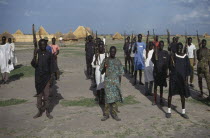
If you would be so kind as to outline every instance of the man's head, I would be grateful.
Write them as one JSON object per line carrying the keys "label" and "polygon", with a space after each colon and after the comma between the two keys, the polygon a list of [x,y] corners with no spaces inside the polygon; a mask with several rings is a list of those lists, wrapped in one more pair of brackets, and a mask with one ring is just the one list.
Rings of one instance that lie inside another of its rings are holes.
{"label": "man's head", "polygon": [[159,38],[157,34],[155,37],[155,41],[158,41],[158,37]]}
{"label": "man's head", "polygon": [[180,41],[177,45],[177,54],[180,55],[183,53],[183,45]]}
{"label": "man's head", "polygon": [[130,42],[130,36],[127,37],[127,42]]}
{"label": "man's head", "polygon": [[42,51],[46,51],[47,43],[45,39],[43,39],[39,40],[39,44],[38,42],[39,46],[39,49]]}
{"label": "man's head", "polygon": [[52,44],[55,45],[56,40],[57,39],[53,37],[52,40]]}
{"label": "man's head", "polygon": [[6,44],[6,37],[4,35],[2,38],[2,44]]}
{"label": "man's head", "polygon": [[104,51],[104,43],[105,42],[101,41],[99,43],[99,53],[103,53]]}
{"label": "man's head", "polygon": [[161,40],[159,43],[159,50],[163,50],[164,46],[164,41]]}
{"label": "man's head", "polygon": [[154,47],[154,43],[150,41],[149,44],[149,50],[152,50]]}
{"label": "man's head", "polygon": [[115,58],[116,52],[117,51],[115,46],[111,46],[110,49],[110,56],[111,58]]}
{"label": "man's head", "polygon": [[206,47],[207,42],[204,38],[201,43],[202,45],[202,47]]}
{"label": "man's head", "polygon": [[48,37],[44,37],[44,39],[46,42],[47,44],[48,42]]}
{"label": "man's head", "polygon": [[188,45],[191,45],[192,41],[192,38],[190,36],[188,39]]}
{"label": "man's head", "polygon": [[138,34],[138,42],[141,42],[142,40],[142,34]]}
{"label": "man's head", "polygon": [[11,43],[12,43],[12,39],[10,38],[8,38],[8,42]]}
{"label": "man's head", "polygon": [[172,41],[173,39],[173,43],[176,43],[176,37],[173,37]]}
{"label": "man's head", "polygon": [[89,40],[87,41],[92,41],[93,39],[93,38],[90,34],[87,39]]}

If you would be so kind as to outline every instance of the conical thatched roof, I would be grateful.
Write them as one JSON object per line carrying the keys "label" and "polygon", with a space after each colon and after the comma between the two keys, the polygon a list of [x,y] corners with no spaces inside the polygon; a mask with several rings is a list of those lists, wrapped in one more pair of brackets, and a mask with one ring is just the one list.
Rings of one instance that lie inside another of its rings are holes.
{"label": "conical thatched roof", "polygon": [[205,34],[202,36],[206,37],[204,36],[209,36],[208,33],[203,33]]}
{"label": "conical thatched roof", "polygon": [[14,39],[14,36],[8,32],[5,32],[1,34],[0,37],[1,39],[4,35],[6,38],[6,39],[10,38]]}
{"label": "conical thatched roof", "polygon": [[60,36],[64,36],[63,35],[61,32],[57,32],[54,34],[55,38],[59,38]]}
{"label": "conical thatched roof", "polygon": [[67,41],[70,40],[77,40],[77,38],[73,33],[71,29],[70,32],[64,35],[63,38],[63,39]]}
{"label": "conical thatched roof", "polygon": [[79,26],[74,32],[73,34],[79,39],[84,38],[89,35],[91,35],[91,33],[83,26]]}
{"label": "conical thatched roof", "polygon": [[22,31],[19,29],[13,34],[16,35],[24,35]]}
{"label": "conical thatched roof", "polygon": [[123,39],[122,35],[120,33],[116,32],[112,37],[114,39]]}
{"label": "conical thatched roof", "polygon": [[45,30],[43,26],[42,25],[39,29],[39,31],[35,34],[40,35],[38,34],[43,35],[49,35],[49,33]]}
{"label": "conical thatched roof", "polygon": [[85,28],[91,35],[93,33],[90,27],[85,27]]}

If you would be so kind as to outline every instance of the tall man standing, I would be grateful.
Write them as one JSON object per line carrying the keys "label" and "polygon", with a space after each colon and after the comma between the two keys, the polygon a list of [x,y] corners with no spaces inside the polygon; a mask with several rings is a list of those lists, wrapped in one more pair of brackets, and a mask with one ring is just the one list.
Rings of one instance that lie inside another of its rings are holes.
{"label": "tall man standing", "polygon": [[163,105],[163,87],[167,87],[167,83],[166,79],[168,75],[168,67],[169,59],[169,55],[167,51],[163,50],[164,46],[164,42],[160,40],[159,47],[158,51],[155,51],[158,53],[154,53],[153,52],[152,61],[154,64],[153,77],[154,75],[154,101],[153,105],[156,105],[157,97],[157,88],[159,85],[160,89],[160,105]]}
{"label": "tall man standing", "polygon": [[101,74],[104,74],[105,72],[105,82],[104,80],[105,88],[105,106],[104,117],[100,120],[103,121],[104,121],[108,119],[110,110],[111,108],[111,113],[113,117],[116,121],[120,121],[121,120],[117,115],[118,108],[117,107],[117,103],[115,102],[122,102],[122,97],[120,88],[121,82],[121,76],[122,76],[124,72],[123,67],[120,60],[119,59],[115,57],[116,53],[116,47],[112,46],[110,48],[110,57],[104,59],[100,67]]}
{"label": "tall man standing", "polygon": [[190,86],[193,87],[194,87],[193,83],[194,77],[194,67],[196,64],[196,48],[194,44],[192,42],[192,38],[190,37],[188,38],[187,49],[187,54],[190,61],[191,68],[190,81]]}
{"label": "tall man standing", "polygon": [[54,117],[50,115],[49,107],[50,101],[49,102],[50,89],[51,85],[52,87],[53,70],[53,64],[52,53],[47,50],[46,49],[47,44],[45,40],[43,39],[42,38],[39,42],[39,49],[35,54],[33,59],[32,60],[31,64],[35,69],[35,86],[37,93],[36,98],[37,96],[37,103],[38,113],[33,117],[34,119],[42,116],[43,112],[47,111],[46,112],[46,116],[50,119],[51,119]]}
{"label": "tall man standing", "polygon": [[[126,39],[126,41],[123,48],[124,52],[125,62],[125,70],[127,74],[127,71],[129,71],[128,73],[130,74],[131,72],[130,68],[131,70],[130,62],[130,60],[131,62],[130,57],[131,59],[129,50],[130,42],[130,38],[129,35]],[[127,69],[127,62],[128,64],[128,70]]]}
{"label": "tall man standing", "polygon": [[59,53],[60,49],[60,48],[56,43],[56,39],[54,38],[52,38],[52,45],[51,45],[53,57],[55,65],[54,64],[55,70],[54,68],[55,73],[55,77],[57,81],[59,78],[59,70],[57,61],[57,57]]}
{"label": "tall man standing", "polygon": [[94,50],[95,44],[93,40],[93,38],[90,34],[87,38],[87,41],[85,45],[86,56],[86,60],[87,74],[87,78],[90,79],[92,74],[92,68],[91,64],[93,59],[94,54]]}
{"label": "tall man standing", "polygon": [[143,41],[142,43],[142,34],[139,34],[138,37],[138,42],[135,43],[134,52],[135,52],[134,63],[135,72],[134,75],[134,81],[133,85],[136,85],[137,77],[137,71],[139,71],[139,84],[141,85],[145,85],[142,82],[142,70],[144,70],[145,66],[144,59],[144,55],[142,54],[147,52],[143,52],[146,50],[146,45]]}
{"label": "tall man standing", "polygon": [[198,62],[197,66],[198,78],[199,87],[201,92],[202,93],[198,96],[203,97],[203,93],[202,80],[203,76],[205,78],[207,85],[207,86],[209,93],[208,99],[210,100],[210,72],[209,74],[210,70],[210,51],[206,46],[207,42],[204,38],[201,43],[201,48],[197,50],[197,58]]}

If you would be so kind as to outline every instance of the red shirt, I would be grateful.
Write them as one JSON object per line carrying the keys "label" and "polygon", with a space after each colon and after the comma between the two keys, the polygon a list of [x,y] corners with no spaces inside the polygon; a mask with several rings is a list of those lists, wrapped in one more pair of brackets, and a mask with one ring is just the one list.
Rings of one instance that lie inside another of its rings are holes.
{"label": "red shirt", "polygon": [[159,41],[153,41],[154,45],[157,47],[159,47]]}

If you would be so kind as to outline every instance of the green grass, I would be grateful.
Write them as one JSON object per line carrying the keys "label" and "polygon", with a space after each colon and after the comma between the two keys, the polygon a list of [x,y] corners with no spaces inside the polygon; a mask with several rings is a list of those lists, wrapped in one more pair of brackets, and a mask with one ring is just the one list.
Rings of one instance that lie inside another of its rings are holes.
{"label": "green grass", "polygon": [[[92,98],[85,98],[83,97],[78,100],[63,100],[61,101],[61,105],[66,106],[64,107],[73,106],[79,106],[92,107],[97,106],[97,105],[94,99]],[[120,106],[135,104],[141,103],[139,101],[135,100],[135,97],[133,96],[129,96],[124,98],[124,102],[122,103],[117,104]]]}
{"label": "green grass", "polygon": [[14,105],[21,104],[27,102],[27,100],[19,99],[11,99],[7,100],[1,100],[0,103],[0,107],[2,107]]}
{"label": "green grass", "polygon": [[34,75],[34,68],[31,66],[24,66],[21,65],[17,66],[12,72],[11,70],[10,77],[12,79],[18,79],[22,77],[30,77]]}

